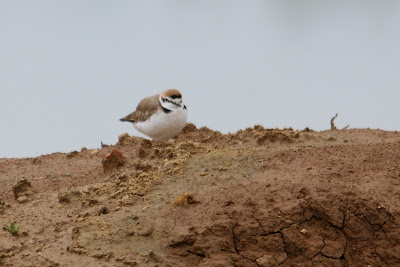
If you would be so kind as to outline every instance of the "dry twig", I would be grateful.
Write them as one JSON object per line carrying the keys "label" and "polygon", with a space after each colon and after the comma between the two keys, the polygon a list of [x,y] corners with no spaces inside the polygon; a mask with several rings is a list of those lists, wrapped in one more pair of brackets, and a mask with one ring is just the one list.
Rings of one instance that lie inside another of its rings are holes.
{"label": "dry twig", "polygon": [[334,123],[334,120],[337,118],[338,114],[337,112],[336,114],[331,120],[331,130],[336,130],[337,129]]}
{"label": "dry twig", "polygon": [[[336,125],[335,127],[334,120],[337,118],[338,114],[337,112],[335,115],[331,120],[331,130],[337,130]],[[350,125],[346,125],[346,126],[339,130],[344,130],[348,128],[349,128]]]}

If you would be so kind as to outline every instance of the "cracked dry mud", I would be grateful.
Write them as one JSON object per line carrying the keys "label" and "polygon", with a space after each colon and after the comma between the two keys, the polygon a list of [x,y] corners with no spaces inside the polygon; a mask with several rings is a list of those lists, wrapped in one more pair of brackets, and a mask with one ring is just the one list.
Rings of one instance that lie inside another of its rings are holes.
{"label": "cracked dry mud", "polygon": [[[0,230],[0,266],[400,266],[400,133],[369,129],[320,132],[266,129],[260,126],[225,135],[205,128],[198,129],[192,124],[188,124],[179,136],[167,142],[150,141],[123,134],[116,145],[66,154],[60,153],[25,159],[0,159],[0,225],[6,225],[13,221],[20,226],[19,235],[12,235],[5,230]],[[109,171],[103,172],[102,159],[116,148],[124,155],[124,165]]]}

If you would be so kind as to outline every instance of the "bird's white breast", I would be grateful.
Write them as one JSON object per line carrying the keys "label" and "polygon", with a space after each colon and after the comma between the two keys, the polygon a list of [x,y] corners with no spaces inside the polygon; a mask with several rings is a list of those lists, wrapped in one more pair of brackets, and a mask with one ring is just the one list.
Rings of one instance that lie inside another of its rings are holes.
{"label": "bird's white breast", "polygon": [[179,109],[181,110],[176,110],[166,113],[163,111],[159,111],[154,114],[147,120],[143,122],[139,122],[133,123],[135,129],[139,131],[153,139],[164,140],[170,139],[178,134],[182,130],[186,123],[187,119],[187,109]]}

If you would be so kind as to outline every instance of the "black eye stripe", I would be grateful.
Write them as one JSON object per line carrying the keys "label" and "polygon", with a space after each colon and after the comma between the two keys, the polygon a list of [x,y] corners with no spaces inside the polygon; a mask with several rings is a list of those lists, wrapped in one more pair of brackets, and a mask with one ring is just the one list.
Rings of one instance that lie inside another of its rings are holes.
{"label": "black eye stripe", "polygon": [[181,98],[181,96],[179,95],[173,95],[169,97],[172,99]]}
{"label": "black eye stripe", "polygon": [[166,99],[162,99],[163,102],[167,102],[179,107],[180,107],[180,104],[178,104],[167,98]]}

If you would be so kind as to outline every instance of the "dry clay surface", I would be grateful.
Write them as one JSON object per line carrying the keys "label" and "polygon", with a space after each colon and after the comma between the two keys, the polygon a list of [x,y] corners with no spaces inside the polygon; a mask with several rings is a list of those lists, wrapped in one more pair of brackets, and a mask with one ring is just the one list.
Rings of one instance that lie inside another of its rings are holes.
{"label": "dry clay surface", "polygon": [[[0,229],[0,266],[400,266],[400,133],[369,129],[315,132],[308,129],[301,131],[268,129],[258,126],[227,135],[204,128],[199,129],[189,123],[178,137],[169,141],[151,141],[123,134],[116,145],[103,147],[97,150],[84,149],[66,154],[60,153],[25,159],[0,159],[0,226],[9,225],[12,220],[21,227],[15,236],[5,229]],[[124,161],[110,167],[102,164],[106,155],[116,149],[122,153]]]}

